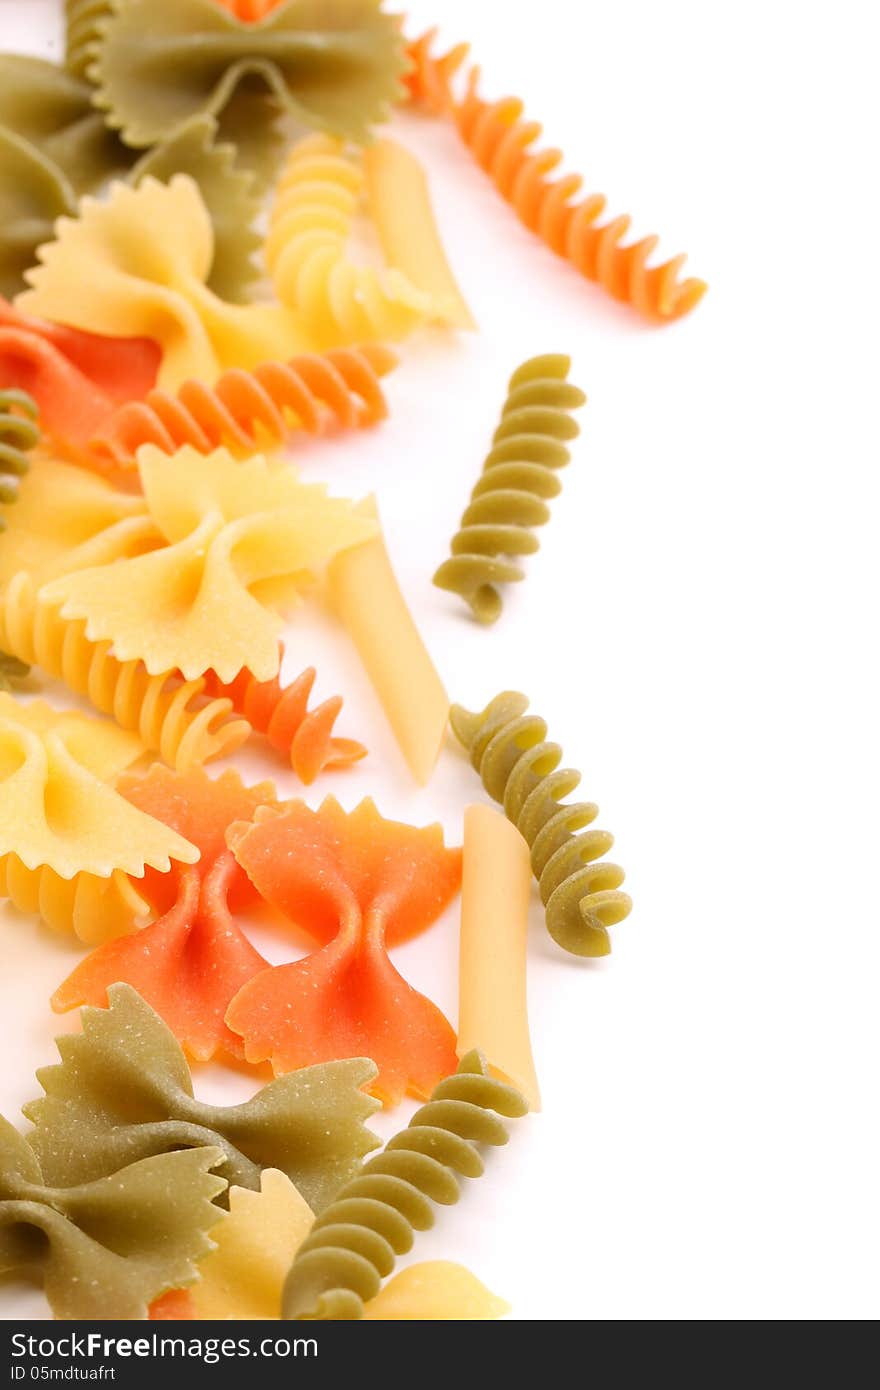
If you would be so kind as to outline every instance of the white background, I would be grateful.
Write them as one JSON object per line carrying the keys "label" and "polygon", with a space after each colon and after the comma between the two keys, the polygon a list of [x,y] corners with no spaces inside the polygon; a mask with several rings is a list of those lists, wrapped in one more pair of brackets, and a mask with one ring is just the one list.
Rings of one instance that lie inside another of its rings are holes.
{"label": "white background", "polygon": [[[525,1319],[855,1318],[876,1316],[878,927],[876,903],[877,322],[876,81],[870,5],[744,2],[729,10],[691,0],[581,6],[572,0],[410,0],[411,28],[441,18],[448,39],[470,38],[491,96],[517,91],[589,183],[671,255],[683,249],[712,289],[691,318],[650,329],[529,238],[443,124],[409,119],[399,129],[430,167],[444,239],[483,331],[469,341],[414,344],[389,385],[393,417],[376,435],[298,451],[306,473],[352,495],[378,488],[395,561],[453,698],[480,706],[501,687],[527,690],[614,833],[636,907],[602,965],[568,960],[548,941],[536,904],[529,981],[534,1040],[545,1104],[415,1253],[465,1261]],[[567,349],[589,398],[580,442],[537,556],[494,630],[477,629],[430,583],[481,463],[511,371],[526,355]],[[463,803],[479,795],[475,776],[450,745],[429,789],[414,791],[367,683],[341,636],[315,616],[291,632],[291,664],[319,664],[323,691],[347,694],[341,731],[365,738],[372,755],[357,772],[310,788],[311,805],[331,788],[350,806],[369,792],[387,814],[442,822],[458,837]],[[35,1091],[32,1069],[54,1059],[53,1034],[75,1022],[51,1018],[46,997],[79,957],[76,948],[3,908],[0,1108],[10,1118]],[[456,1017],[456,911],[424,938],[394,954],[401,971]],[[60,0],[0,0],[1,46],[44,52],[59,27]],[[41,1295],[0,1283],[3,1317],[47,1315]],[[205,1095],[239,1097],[246,1083],[216,1068],[198,1078]],[[291,957],[289,941],[259,939],[274,960]],[[379,1119],[384,1135],[403,1124],[406,1108]],[[254,775],[274,767],[253,757],[241,765]]]}

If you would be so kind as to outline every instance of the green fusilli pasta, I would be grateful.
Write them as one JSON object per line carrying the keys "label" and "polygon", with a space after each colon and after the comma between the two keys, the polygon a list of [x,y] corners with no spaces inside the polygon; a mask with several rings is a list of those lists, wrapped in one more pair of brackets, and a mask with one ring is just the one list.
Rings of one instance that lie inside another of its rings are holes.
{"label": "green fusilli pasta", "polygon": [[[40,432],[37,422],[38,411],[35,402],[27,393],[17,389],[0,390],[0,503],[14,502],[17,496],[18,480],[29,468],[28,452],[40,441]],[[5,524],[0,517],[0,531]]]}
{"label": "green fusilli pasta", "polygon": [[555,471],[569,463],[570,455],[566,442],[576,437],[580,431],[570,412],[586,403],[585,394],[566,380],[571,360],[565,355],[545,355],[528,360],[514,373],[493,444],[451,547],[451,556],[438,569],[433,579],[436,586],[460,594],[469,604],[477,620],[489,625],[499,618],[503,603],[497,585],[520,581],[526,576],[515,558],[533,553],[540,547],[533,530],[551,519],[547,502],[562,490]]}
{"label": "green fusilli pasta", "polygon": [[567,952],[592,958],[610,953],[609,927],[627,917],[633,904],[627,894],[617,891],[626,876],[620,867],[609,862],[596,863],[613,847],[613,836],[603,830],[584,830],[598,815],[598,806],[588,802],[560,804],[582,781],[579,771],[559,767],[563,754],[560,745],[546,741],[547,725],[539,716],[527,714],[529,699],[515,691],[499,694],[480,715],[453,705],[450,717],[453,731],[468,754],[488,793],[503,806],[506,816],[516,826],[530,847],[533,872],[538,881],[549,933]]}
{"label": "green fusilli pasta", "polygon": [[475,1050],[463,1058],[456,1073],[439,1083],[427,1104],[417,1111],[407,1128],[391,1139],[382,1153],[367,1161],[359,1175],[347,1184],[319,1217],[297,1254],[284,1287],[281,1317],[291,1320],[351,1320],[363,1317],[363,1304],[378,1294],[382,1280],[392,1272],[397,1257],[412,1248],[414,1231],[429,1229],[434,1223],[433,1203],[452,1205],[460,1199],[458,1176],[480,1177],[485,1169],[477,1145],[505,1145],[509,1136],[500,1116],[518,1119],[529,1109],[519,1092],[489,1075],[486,1060]]}

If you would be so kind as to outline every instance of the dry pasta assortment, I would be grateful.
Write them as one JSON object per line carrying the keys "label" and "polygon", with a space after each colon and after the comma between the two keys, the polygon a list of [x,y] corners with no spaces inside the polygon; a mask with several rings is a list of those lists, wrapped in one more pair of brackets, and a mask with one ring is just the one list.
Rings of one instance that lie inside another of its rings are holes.
{"label": "dry pasta assortment", "polygon": [[[571,956],[601,957],[631,905],[593,803],[566,801],[580,782],[523,694],[503,692],[477,714],[451,703],[391,566],[377,498],[347,499],[302,478],[279,451],[307,436],[363,431],[387,416],[383,377],[406,368],[406,340],[427,329],[448,335],[476,327],[443,247],[425,172],[415,152],[380,131],[397,105],[447,123],[523,224],[576,271],[651,321],[671,321],[694,309],[706,286],[680,276],[682,257],[648,266],[657,238],[628,241],[629,217],[603,219],[604,198],[582,192],[516,98],[486,101],[466,44],[444,51],[374,0],[66,0],[64,63],[0,54],[0,592],[0,895],[81,943],[84,956],[51,997],[55,1011],[80,1009],[81,1031],[58,1039],[60,1062],[37,1073],[44,1095],[26,1106],[27,1135],[0,1118],[0,1270],[37,1277],[57,1318],[491,1319],[508,1310],[468,1269],[442,1260],[394,1268],[467,1180],[483,1174],[485,1147],[508,1142],[510,1123],[541,1105],[526,1012],[527,924],[536,880],[550,937]],[[284,674],[284,623],[316,595],[351,637],[415,781],[428,784],[449,728],[488,796],[462,811],[463,849],[445,844],[440,826],[414,827],[387,819],[369,798],[348,811],[332,796],[313,808],[269,782],[247,786],[233,766],[213,776],[204,765],[258,739],[303,785],[364,758],[364,744],[338,729],[343,698],[313,699],[315,668]],[[557,495],[585,397],[562,354],[543,354],[514,370],[490,449],[434,584],[464,599],[463,621],[497,622],[506,585],[523,580]],[[428,930],[461,893],[459,1027],[397,971],[388,950]],[[188,1060],[224,1059],[270,1080],[246,1103],[222,1109],[196,1101]],[[289,964],[270,964],[250,941],[244,916],[258,908],[309,949]],[[368,1118],[409,1095],[425,1103],[377,1156]],[[40,674],[65,684],[94,714],[61,709],[40,698]]]}

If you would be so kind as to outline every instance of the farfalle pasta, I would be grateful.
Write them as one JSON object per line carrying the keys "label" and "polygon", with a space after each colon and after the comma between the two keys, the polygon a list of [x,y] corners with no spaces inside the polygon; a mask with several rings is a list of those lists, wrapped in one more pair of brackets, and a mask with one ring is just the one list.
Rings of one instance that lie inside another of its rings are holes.
{"label": "farfalle pasta", "polygon": [[225,1014],[228,1025],[244,1039],[245,1056],[252,1062],[270,1061],[277,1072],[338,1056],[369,1055],[379,1068],[371,1089],[390,1105],[398,1102],[407,1091],[422,1097],[455,1066],[454,1034],[438,1008],[404,981],[390,961],[385,949],[419,934],[438,917],[459,890],[461,869],[461,852],[445,848],[440,826],[418,829],[383,819],[369,799],[348,814],[330,797],[316,813],[300,802],[291,802],[280,812],[258,810],[253,824],[232,826],[227,840],[258,892],[323,947],[299,961],[267,969],[243,987]]}
{"label": "farfalle pasta", "polygon": [[161,535],[148,514],[143,497],[118,491],[105,479],[66,463],[44,459],[21,480],[15,504],[0,503],[0,518],[4,531],[0,554],[0,595],[17,575],[25,570],[37,587],[53,577],[80,568],[106,564],[121,557],[141,554],[161,543]]}
{"label": "farfalle pasta", "polygon": [[[232,753],[253,734],[251,722],[236,715],[233,699],[222,694],[210,695],[205,677],[187,682],[174,672],[151,676],[141,661],[120,662],[113,654],[111,642],[91,643],[85,635],[85,622],[62,618],[56,605],[38,598],[36,587],[28,571],[21,571],[8,582],[0,595],[0,640],[20,663],[33,664],[52,677],[62,680],[73,693],[85,697],[101,713],[111,715],[122,728],[137,732],[145,748],[161,756],[169,765],[181,771]],[[321,752],[321,735],[327,720],[319,716],[310,725],[305,717],[292,736],[291,753],[305,766],[310,766]],[[324,741],[328,757],[333,757],[329,731]]]}
{"label": "farfalle pasta", "polygon": [[226,1187],[225,1180],[212,1171],[224,1157],[217,1148],[208,1147],[163,1154],[120,1166],[96,1181],[71,1184],[49,1180],[28,1142],[0,1116],[0,1273],[17,1272],[37,1277],[58,1320],[145,1319],[149,1304],[160,1294],[197,1278],[197,1259],[212,1247],[209,1234],[225,1214],[213,1202]]}
{"label": "farfalle pasta", "polygon": [[378,1294],[363,1306],[363,1320],[496,1320],[508,1314],[511,1308],[505,1301],[492,1294],[478,1278],[463,1266],[447,1261],[438,1260],[411,1265],[393,1276],[382,1288]]}
{"label": "farfalle pasta", "polygon": [[89,461],[79,452],[99,428],[123,403],[142,398],[155,384],[161,355],[158,346],[150,339],[107,338],[24,316],[0,297],[0,389],[22,389],[32,396],[39,410],[41,427],[56,441],[72,448],[77,461]]}
{"label": "farfalle pasta", "polygon": [[47,866],[65,880],[83,872],[106,878],[117,869],[139,877],[148,866],[167,872],[172,860],[192,864],[199,855],[195,847],[169,827],[134,808],[109,783],[143,751],[139,740],[112,725],[71,713],[61,713],[38,701],[24,705],[6,693],[0,693],[0,857],[14,855],[29,871]]}
{"label": "farfalle pasta", "polygon": [[262,207],[259,185],[254,172],[239,163],[235,145],[222,140],[217,122],[212,117],[200,116],[188,121],[168,139],[143,155],[132,170],[128,180],[136,187],[149,177],[166,183],[178,174],[185,174],[196,183],[211,222],[213,237],[213,252],[206,285],[220,298],[236,302],[247,300],[253,283],[261,274],[255,259],[262,240],[254,226]]}
{"label": "farfalle pasta", "polygon": [[283,359],[312,346],[293,316],[280,306],[229,304],[207,288],[215,247],[211,219],[197,184],[187,175],[177,174],[166,184],[148,175],[136,189],[117,182],[106,201],[83,198],[76,218],[61,218],[56,227],[56,239],[39,248],[40,265],[26,274],[30,289],[17,297],[16,306],[23,312],[39,315],[66,325],[114,336],[149,336],[159,341],[163,354],[158,380],[161,387],[172,390],[191,377],[211,383],[228,367],[252,368],[268,360]]}
{"label": "farfalle pasta", "polygon": [[256,80],[280,106],[308,127],[325,129],[350,139],[364,140],[373,125],[385,119],[399,91],[399,78],[404,69],[403,46],[395,21],[380,10],[380,0],[286,0],[253,26],[209,0],[121,0],[106,27],[91,73],[98,86],[96,101],[128,144],[141,148],[162,139],[182,121],[197,114],[218,115],[241,86]]}
{"label": "farfalle pasta", "polygon": [[96,191],[108,178],[125,174],[133,157],[92,104],[93,91],[90,85],[63,67],[41,59],[14,54],[0,54],[0,127],[10,130],[44,157],[78,195]]}
{"label": "farfalle pasta", "polygon": [[258,1191],[233,1186],[229,1192],[229,1214],[215,1235],[215,1248],[200,1261],[199,1278],[190,1290],[191,1316],[200,1319],[270,1320],[279,1318],[283,1284],[296,1251],[312,1227],[314,1213],[287,1175],[276,1169],[263,1170]]}
{"label": "farfalle pasta", "polygon": [[375,1073],[371,1062],[361,1059],[326,1063],[270,1082],[243,1104],[221,1107],[194,1100],[191,1075],[182,1051],[156,1013],[128,985],[116,984],[109,991],[109,1008],[82,1010],[82,1033],[56,1039],[61,1062],[37,1073],[45,1095],[23,1107],[34,1128],[29,1137],[46,1181],[58,1186],[94,1181],[117,1170],[123,1164],[180,1149],[210,1147],[213,1167],[230,1183],[259,1190],[262,1170],[275,1167],[290,1177],[312,1209],[319,1212],[360,1168],[363,1155],[376,1147],[376,1139],[363,1123],[375,1111],[375,1103],[360,1089]]}
{"label": "farfalle pasta", "polygon": [[22,288],[24,274],[34,263],[36,246],[52,238],[55,219],[76,212],[76,196],[64,173],[35,147],[12,131],[0,126],[0,295],[13,295]]}
{"label": "farfalle pasta", "polygon": [[173,828],[199,848],[199,861],[195,867],[175,868],[171,875],[149,876],[141,888],[159,914],[154,922],[131,937],[107,942],[83,961],[53,995],[53,1007],[60,1012],[84,1004],[105,1005],[109,987],[120,980],[131,986],[152,1006],[191,1056],[202,1062],[222,1053],[240,1059],[245,1055],[240,1039],[224,1024],[226,1009],[241,987],[268,966],[241,930],[230,909],[231,900],[239,909],[256,896],[225,843],[226,830],[233,822],[250,819],[260,805],[277,805],[271,782],[245,788],[236,772],[230,769],[215,780],[195,769],[181,775],[155,765],[145,777],[127,779],[120,787],[131,804]]}
{"label": "farfalle pasta", "polygon": [[59,606],[63,619],[84,619],[89,641],[111,641],[119,661],[142,660],[151,676],[179,670],[188,681],[212,669],[222,681],[232,681],[245,668],[259,680],[270,680],[278,673],[281,620],[275,608],[295,605],[305,584],[334,554],[375,534],[375,523],[358,512],[349,501],[329,497],[323,485],[303,485],[289,467],[272,467],[260,456],[240,463],[223,449],[206,456],[188,447],[169,457],[151,445],[139,451],[138,464],[146,510],[161,543],[145,554],[64,574],[43,587],[40,597]]}

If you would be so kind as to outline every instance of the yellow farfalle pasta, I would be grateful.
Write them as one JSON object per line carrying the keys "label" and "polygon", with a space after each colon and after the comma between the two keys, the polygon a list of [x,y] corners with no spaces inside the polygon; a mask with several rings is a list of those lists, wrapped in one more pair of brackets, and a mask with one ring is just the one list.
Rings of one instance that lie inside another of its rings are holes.
{"label": "yellow farfalle pasta", "polygon": [[312,1226],[314,1213],[286,1174],[276,1169],[267,1169],[262,1172],[259,1192],[236,1186],[229,1188],[229,1214],[214,1236],[216,1248],[199,1263],[200,1278],[190,1292],[195,1317],[202,1319],[270,1320],[279,1318],[282,1289],[293,1257]]}
{"label": "yellow farfalle pasta", "polygon": [[141,661],[119,662],[109,642],[91,643],[85,635],[85,623],[61,618],[56,606],[38,599],[36,587],[29,573],[22,571],[9,582],[0,596],[0,642],[26,670],[26,662],[63,681],[71,691],[88,699],[99,712],[113,716],[120,727],[137,731],[146,748],[160,755],[169,765],[181,771],[235,751],[252,733],[251,723],[235,714],[231,697],[207,695],[205,679],[184,682],[175,671],[151,677]]}
{"label": "yellow farfalle pasta", "polygon": [[375,520],[358,512],[349,500],[329,498],[323,485],[304,485],[289,466],[271,466],[260,456],[240,463],[224,448],[204,456],[189,445],[170,457],[152,445],[139,450],[138,463],[147,509],[164,543],[148,553],[60,576],[41,590],[40,599],[59,605],[62,619],[85,619],[85,634],[90,642],[111,641],[118,661],[142,660],[151,676],[178,669],[186,679],[196,679],[210,669],[228,683],[246,668],[259,680],[271,680],[279,670],[279,638],[283,623],[275,608],[294,605],[305,582],[337,552],[370,539],[378,530]]}
{"label": "yellow farfalle pasta", "polygon": [[446,1261],[430,1261],[412,1265],[392,1277],[375,1298],[364,1305],[363,1318],[367,1320],[495,1320],[509,1313],[510,1305],[490,1292],[480,1280],[462,1265]]}
{"label": "yellow farfalle pasta", "polygon": [[164,350],[158,385],[173,390],[190,377],[212,383],[226,368],[253,368],[268,360],[283,360],[313,346],[293,315],[277,305],[230,305],[206,287],[214,253],[213,225],[196,182],[180,173],[164,184],[149,176],[136,188],[116,182],[106,202],[83,198],[77,218],[61,218],[56,225],[56,239],[38,249],[40,264],[26,274],[30,289],[17,297],[22,311],[85,330],[110,336],[155,338]]}
{"label": "yellow farfalle pasta", "polygon": [[0,856],[15,855],[28,870],[48,867],[65,880],[83,872],[107,878],[117,869],[140,877],[147,866],[167,871],[172,859],[191,864],[199,857],[196,848],[169,827],[138,810],[107,784],[140,754],[143,745],[131,735],[83,716],[60,713],[39,701],[25,705],[0,692]]}
{"label": "yellow farfalle pasta", "polygon": [[4,527],[0,552],[0,594],[17,574],[27,572],[36,585],[62,573],[137,554],[162,540],[149,516],[143,497],[120,492],[104,478],[71,465],[43,459],[22,479],[15,504],[0,504],[0,526]]}
{"label": "yellow farfalle pasta", "polygon": [[[300,317],[317,343],[324,348],[379,339],[402,339],[426,321],[461,322],[463,302],[457,292],[450,294],[447,281],[441,282],[442,298],[420,288],[391,262],[385,269],[356,264],[348,251],[358,212],[366,191],[363,155],[347,153],[343,142],[321,134],[304,138],[293,148],[278,184],[265,249],[269,271],[279,299]],[[433,222],[426,185],[410,211],[416,218],[416,235]]]}

